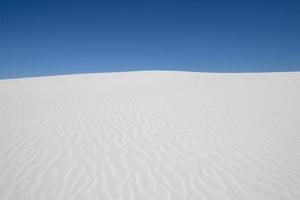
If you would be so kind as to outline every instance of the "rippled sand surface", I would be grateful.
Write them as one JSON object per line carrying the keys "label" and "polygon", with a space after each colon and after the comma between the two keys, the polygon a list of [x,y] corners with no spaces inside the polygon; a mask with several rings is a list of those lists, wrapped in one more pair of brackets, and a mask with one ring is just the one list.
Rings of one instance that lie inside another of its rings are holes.
{"label": "rippled sand surface", "polygon": [[184,72],[145,71],[139,72],[89,74],[4,80],[0,80],[0,200],[7,200],[123,200],[176,200],[251,199],[255,200],[300,199],[300,73],[219,74]]}

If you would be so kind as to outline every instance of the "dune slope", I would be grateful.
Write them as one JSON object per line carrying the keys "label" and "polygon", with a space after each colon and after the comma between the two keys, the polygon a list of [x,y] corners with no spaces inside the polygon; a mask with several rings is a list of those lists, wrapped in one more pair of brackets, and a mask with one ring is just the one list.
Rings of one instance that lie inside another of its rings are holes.
{"label": "dune slope", "polygon": [[0,80],[0,199],[5,200],[31,200],[76,199],[88,200],[101,199],[148,200],[253,199],[257,200],[264,199],[300,199],[300,73],[222,74],[154,71],[150,72],[137,72],[90,74],[5,80]]}

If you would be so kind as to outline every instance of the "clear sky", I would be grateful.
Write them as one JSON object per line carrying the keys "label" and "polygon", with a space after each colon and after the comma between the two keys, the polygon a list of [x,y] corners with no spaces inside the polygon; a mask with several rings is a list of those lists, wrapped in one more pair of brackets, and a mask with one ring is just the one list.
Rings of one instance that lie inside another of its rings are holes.
{"label": "clear sky", "polygon": [[175,1],[154,0],[142,1],[75,1],[67,0],[37,1],[25,0],[21,1],[9,0],[0,0],[0,78],[96,72],[139,70],[179,70],[219,72],[293,71],[300,71],[300,1],[283,0],[279,1],[254,0],[222,1],[209,0],[205,1]]}

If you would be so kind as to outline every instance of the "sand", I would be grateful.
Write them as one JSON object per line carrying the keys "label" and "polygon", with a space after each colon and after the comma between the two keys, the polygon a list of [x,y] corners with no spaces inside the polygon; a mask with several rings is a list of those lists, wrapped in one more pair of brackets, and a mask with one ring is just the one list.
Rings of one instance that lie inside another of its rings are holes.
{"label": "sand", "polygon": [[52,200],[56,199],[97,200],[157,200],[246,199],[255,200],[300,199],[300,72],[272,73],[245,73],[235,74],[155,71],[89,74],[0,80],[0,200]]}

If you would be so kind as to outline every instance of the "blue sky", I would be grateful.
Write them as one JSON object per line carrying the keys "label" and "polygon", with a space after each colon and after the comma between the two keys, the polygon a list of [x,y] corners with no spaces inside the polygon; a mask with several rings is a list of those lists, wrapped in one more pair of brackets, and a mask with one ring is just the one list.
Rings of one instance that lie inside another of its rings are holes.
{"label": "blue sky", "polygon": [[179,70],[219,72],[249,72],[272,71],[300,71],[300,1],[291,1],[287,0],[277,1],[256,0],[242,1],[200,1],[154,1],[57,1],[30,1],[0,0],[0,78],[5,78],[80,73],[137,70]]}

